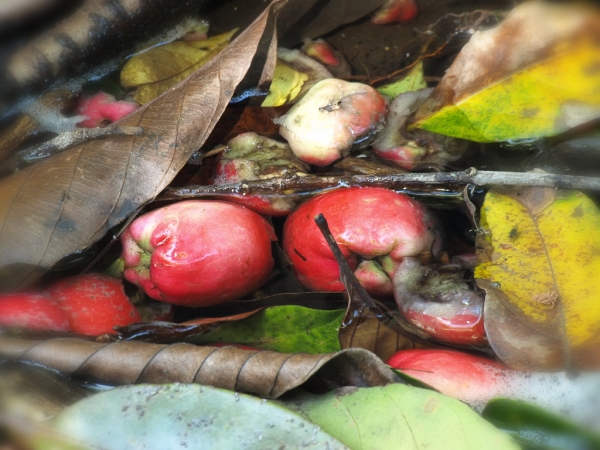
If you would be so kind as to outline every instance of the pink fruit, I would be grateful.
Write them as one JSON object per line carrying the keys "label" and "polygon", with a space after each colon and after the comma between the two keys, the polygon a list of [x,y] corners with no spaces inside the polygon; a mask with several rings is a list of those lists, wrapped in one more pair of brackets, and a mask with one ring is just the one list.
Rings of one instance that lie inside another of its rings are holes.
{"label": "pink fruit", "polygon": [[[293,265],[300,282],[309,289],[317,291],[343,291],[344,287],[339,280],[339,269],[332,253],[313,219],[321,212],[328,221],[330,230],[353,271],[358,265],[357,276],[369,292],[375,295],[392,295],[391,277],[403,257],[417,255],[424,251],[439,252],[441,241],[435,218],[423,205],[407,196],[382,188],[348,188],[326,193],[318,196],[303,204],[286,219],[283,232],[283,246]],[[360,259],[367,261],[359,266]]]}
{"label": "pink fruit", "polygon": [[441,341],[453,344],[472,345],[483,345],[487,343],[483,319],[483,294],[475,290],[465,282],[464,270],[458,265],[443,265],[422,266],[418,258],[407,257],[398,265],[393,278],[395,298],[401,313],[407,320],[433,337]]}
{"label": "pink fruit", "polygon": [[418,14],[418,7],[415,0],[388,0],[385,4],[380,7],[375,13],[371,21],[375,24],[381,24],[402,23],[414,20]]}
{"label": "pink fruit", "polygon": [[83,97],[79,99],[76,107],[78,115],[83,115],[89,118],[77,124],[81,127],[92,128],[100,125],[105,121],[114,122],[136,110],[139,106],[137,103],[124,101],[116,101],[115,97],[104,92],[100,92],[92,97]]}
{"label": "pink fruit", "polygon": [[29,292],[25,293],[6,294],[0,295],[0,326],[41,330],[66,331],[70,330],[68,317],[56,302],[49,297],[40,293]]}
{"label": "pink fruit", "polygon": [[503,383],[503,372],[509,368],[502,364],[492,360],[460,352],[447,350],[403,350],[392,355],[386,363],[390,366],[433,387],[446,395],[458,398],[469,403],[479,401],[483,398],[489,399],[499,395],[504,388]]}
{"label": "pink fruit", "polygon": [[173,204],[148,213],[136,219],[121,236],[126,279],[139,286],[153,299],[189,306],[208,306],[238,298],[255,290],[267,280],[274,264],[271,252],[271,241],[276,240],[272,227],[266,220],[256,213],[242,206],[228,202],[208,201],[186,201]]}
{"label": "pink fruit", "polygon": [[331,164],[342,157],[348,155],[353,145],[363,143],[382,128],[387,108],[386,99],[370,86],[331,78],[323,80],[314,85],[299,102],[294,105],[285,115],[276,120],[280,127],[280,133],[288,142],[296,157],[305,162],[319,166],[325,166]]}
{"label": "pink fruit", "polygon": [[[287,178],[306,174],[310,167],[295,157],[287,144],[250,132],[239,135],[227,142],[227,150],[220,153],[215,173],[214,184],[235,183],[243,181],[257,180],[273,178]],[[259,195],[240,195],[227,196],[226,199],[243,205],[263,215],[276,216],[284,216],[290,213],[297,204],[296,198],[279,195],[271,197]]]}
{"label": "pink fruit", "polygon": [[77,277],[71,277],[59,280],[48,287],[47,291],[50,296],[57,301],[60,306],[67,314],[71,330],[77,333],[95,336],[107,333],[115,334],[113,327],[126,325],[140,321],[140,315],[124,293],[123,285],[120,279],[96,273],[90,273]]}

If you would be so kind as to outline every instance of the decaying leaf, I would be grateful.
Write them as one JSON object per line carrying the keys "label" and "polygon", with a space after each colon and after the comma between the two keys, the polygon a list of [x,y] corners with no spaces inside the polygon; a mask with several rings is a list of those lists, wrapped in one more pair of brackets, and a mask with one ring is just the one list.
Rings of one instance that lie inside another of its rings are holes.
{"label": "decaying leaf", "polygon": [[76,146],[2,180],[0,186],[0,289],[6,291],[24,287],[32,283],[50,267],[66,255],[87,247],[105,235],[108,230],[120,223],[141,205],[154,197],[167,186],[196,149],[201,146],[224,110],[238,85],[248,83],[248,71],[253,85],[261,85],[272,72],[274,65],[274,19],[283,2],[277,1],[272,3],[258,19],[221,53],[179,85],[119,122],[117,126],[140,126],[144,132],[142,136],[117,136]]}
{"label": "decaying leaf", "polygon": [[[178,448],[202,449],[207,448],[221,448],[268,449],[272,448],[345,449],[344,445],[300,415],[283,407],[277,403],[246,395],[195,385],[143,385],[122,387],[95,395],[66,409],[51,421],[50,427],[65,437],[67,441],[83,442],[109,450],[140,448],[160,450]],[[50,450],[47,446],[38,446],[38,450]]]}
{"label": "decaying leaf", "polygon": [[530,1],[516,7],[499,26],[489,30],[476,32],[457,57],[429,99],[418,112],[413,126],[446,135],[482,142],[487,142],[536,138],[555,135],[600,116],[600,51],[598,45],[600,34],[600,11],[594,7],[570,3],[553,3]]}
{"label": "decaying leaf", "polygon": [[361,349],[352,349],[320,355],[278,353],[269,351],[248,351],[233,347],[201,347],[186,343],[178,343],[169,345],[130,341],[103,343],[73,338],[63,338],[40,341],[0,337],[0,357],[4,359],[35,362],[57,370],[66,376],[90,378],[112,384],[157,383],[197,383],[252,394],[266,398],[276,398],[288,391],[302,385],[322,390],[345,386],[378,386],[400,381],[396,374],[372,353]]}
{"label": "decaying leaf", "polygon": [[198,335],[193,338],[194,343],[209,345],[215,343],[224,342],[241,344],[284,353],[307,353],[314,354],[334,352],[340,350],[340,344],[338,338],[338,333],[345,310],[337,310],[327,311],[311,309],[298,306],[279,306],[265,309],[252,316],[236,322],[223,323],[213,330],[203,334]]}
{"label": "decaying leaf", "polygon": [[510,437],[494,427],[467,406],[459,401],[433,391],[397,384],[393,384],[384,387],[366,388],[345,388],[320,396],[306,394],[283,404],[299,412],[333,436],[354,450],[378,449],[408,449],[421,450],[444,449],[476,450],[487,448],[499,450],[519,448]]}
{"label": "decaying leaf", "polygon": [[10,122],[0,133],[0,162],[4,161],[27,137],[30,133],[36,129],[38,125],[29,115],[21,115]]}
{"label": "decaying leaf", "polygon": [[238,30],[235,29],[229,32],[200,41],[176,41],[160,46],[149,49],[130,58],[121,71],[120,78],[121,85],[126,88],[135,88],[133,95],[136,102],[144,105],[186,78],[209,61],[228,45],[229,41]]}
{"label": "decaying leaf", "polygon": [[500,359],[511,367],[525,370],[598,369],[600,365],[600,309],[597,301],[600,290],[600,234],[600,212],[591,200],[581,193],[573,191],[555,191],[551,188],[489,190],[482,208],[480,226],[486,231],[478,236],[478,265],[475,271],[478,286],[486,291],[484,315],[488,340]]}

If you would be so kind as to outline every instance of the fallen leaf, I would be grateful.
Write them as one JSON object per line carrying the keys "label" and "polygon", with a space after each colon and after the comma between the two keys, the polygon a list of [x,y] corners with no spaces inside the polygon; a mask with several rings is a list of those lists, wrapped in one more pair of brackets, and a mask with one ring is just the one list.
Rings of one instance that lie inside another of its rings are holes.
{"label": "fallen leaf", "polygon": [[407,92],[416,91],[422,89],[427,88],[427,84],[424,77],[423,70],[423,62],[419,61],[405,77],[395,82],[385,85],[376,88],[378,92],[393,99],[400,94]]}
{"label": "fallen leaf", "polygon": [[478,265],[474,271],[478,286],[486,291],[484,318],[489,343],[501,360],[511,367],[523,370],[598,369],[600,365],[600,311],[597,300],[600,289],[600,279],[597,275],[600,270],[600,212],[593,202],[583,194],[573,191],[555,191],[551,188],[493,189],[488,192],[481,210],[480,226],[485,230],[478,237]]}
{"label": "fallen leaf", "polygon": [[191,341],[195,343],[209,345],[213,343],[224,342],[240,344],[286,353],[307,353],[314,354],[334,352],[340,350],[340,344],[338,338],[338,333],[345,310],[324,311],[306,308],[299,306],[280,306],[267,308],[252,316],[239,321],[219,324],[215,329],[196,336]]}
{"label": "fallen leaf", "polygon": [[378,386],[400,381],[397,375],[372,353],[361,349],[352,349],[320,355],[278,353],[270,351],[249,351],[230,346],[218,348],[212,347],[202,347],[186,343],[178,343],[169,345],[130,341],[103,343],[73,338],[63,338],[41,341],[11,338],[4,336],[0,338],[0,358],[37,363],[56,370],[69,377],[76,378],[92,379],[111,384],[164,383],[197,383],[256,395],[267,398],[276,398],[288,391],[300,386],[321,391],[344,386]]}
{"label": "fallen leaf", "polygon": [[175,448],[227,448],[262,449],[288,447],[314,449],[318,448],[345,449],[344,445],[303,417],[273,402],[238,393],[195,385],[143,385],[122,387],[97,394],[66,409],[51,421],[50,427],[68,439],[111,450],[139,448],[161,450]]}
{"label": "fallen leaf", "polygon": [[151,48],[130,58],[124,66],[120,75],[121,85],[125,88],[134,88],[133,97],[139,104],[144,104],[152,100],[186,78],[209,61],[228,45],[229,41],[238,30],[234,30],[200,41],[176,41],[163,45]]}
{"label": "fallen leaf", "polygon": [[78,145],[2,180],[0,186],[0,290],[6,291],[27,287],[65,255],[84,249],[104,236],[108,230],[120,223],[141,205],[153,198],[166,187],[190,157],[204,142],[224,110],[237,87],[250,84],[259,85],[271,74],[274,66],[274,18],[285,1],[272,3],[258,19],[221,53],[179,85],[119,122],[115,126],[139,126],[144,131],[142,136],[115,136]]}
{"label": "fallen leaf", "polygon": [[597,43],[600,36],[600,12],[594,6],[569,3],[532,2],[525,2],[513,9],[501,24],[489,30],[476,32],[459,54],[429,99],[420,109],[412,126],[455,137],[481,142],[488,142],[537,138],[555,135],[600,116],[600,54]]}
{"label": "fallen leaf", "polygon": [[0,131],[0,162],[2,162],[28,137],[30,133],[36,129],[38,125],[32,118],[27,115],[21,115],[13,120]]}
{"label": "fallen leaf", "polygon": [[304,394],[291,401],[283,402],[286,406],[299,412],[353,450],[372,449],[428,449],[459,450],[491,448],[498,450],[519,448],[508,436],[494,427],[467,406],[459,401],[433,391],[399,384],[392,384],[384,387],[364,388],[344,388],[319,396]]}

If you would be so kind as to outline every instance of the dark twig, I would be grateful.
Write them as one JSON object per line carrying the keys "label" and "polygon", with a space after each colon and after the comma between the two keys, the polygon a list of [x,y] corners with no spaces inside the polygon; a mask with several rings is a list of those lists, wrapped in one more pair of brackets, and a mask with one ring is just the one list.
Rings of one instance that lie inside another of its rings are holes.
{"label": "dark twig", "polygon": [[384,186],[392,189],[429,190],[436,188],[454,189],[463,188],[467,185],[490,186],[533,186],[577,189],[600,191],[600,177],[588,177],[556,174],[534,173],[479,171],[471,167],[469,170],[459,172],[414,173],[391,175],[365,175],[282,178],[205,186],[191,186],[167,189],[157,200],[175,200],[232,194],[245,195],[258,194],[266,196],[279,196],[283,193],[292,195],[325,189],[356,186]]}

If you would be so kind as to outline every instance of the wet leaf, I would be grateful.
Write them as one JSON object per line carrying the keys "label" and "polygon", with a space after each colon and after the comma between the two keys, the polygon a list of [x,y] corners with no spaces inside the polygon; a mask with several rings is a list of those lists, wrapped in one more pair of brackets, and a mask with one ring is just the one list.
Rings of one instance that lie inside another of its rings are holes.
{"label": "wet leaf", "polygon": [[368,388],[345,388],[320,396],[306,395],[285,404],[289,407],[300,412],[310,420],[354,450],[369,449],[429,449],[459,450],[491,448],[498,450],[519,448],[507,435],[492,426],[466,405],[456,400],[433,391],[397,384],[392,384],[384,387]]}
{"label": "wet leaf", "polygon": [[4,161],[28,136],[33,131],[37,128],[38,124],[33,119],[27,115],[22,115],[11,121],[5,128],[0,131],[0,162]]}
{"label": "wet leaf", "polygon": [[47,159],[0,181],[0,290],[23,288],[32,283],[64,256],[88,247],[105,235],[108,230],[120,223],[141,205],[153,198],[167,186],[195,150],[200,148],[226,107],[237,85],[262,84],[273,70],[274,16],[283,3],[278,1],[271,4],[260,17],[221,53],[179,85],[120,121],[117,126],[138,126],[143,128],[142,136],[113,136],[79,145]]}
{"label": "wet leaf", "polygon": [[478,265],[475,271],[478,286],[486,291],[484,314],[486,330],[490,344],[502,361],[514,368],[525,370],[596,369],[600,368],[600,310],[597,303],[600,281],[597,275],[600,269],[600,234],[600,213],[592,201],[581,193],[573,191],[555,191],[551,188],[522,188],[524,189],[490,190],[486,196],[481,212],[481,226],[486,232],[478,237]]}
{"label": "wet leaf", "polygon": [[58,371],[67,376],[92,379],[111,384],[158,383],[197,383],[256,395],[267,398],[276,398],[288,391],[302,385],[306,388],[321,390],[345,386],[378,386],[400,381],[393,371],[373,354],[361,349],[344,350],[334,353],[314,355],[306,354],[288,354],[269,351],[250,351],[232,347],[202,347],[186,343],[178,343],[169,345],[130,341],[104,343],[72,338],[62,338],[43,341],[17,339],[4,336],[0,338],[0,358],[38,363]]}
{"label": "wet leaf", "polygon": [[417,63],[405,77],[395,82],[383,86],[377,87],[377,91],[393,99],[394,98],[399,95],[406,92],[416,91],[422,89],[427,88],[427,84],[424,77],[423,70],[423,62],[421,61]]}
{"label": "wet leaf", "polygon": [[303,417],[273,402],[242,394],[196,385],[143,385],[122,387],[98,394],[80,402],[65,410],[52,420],[51,427],[65,436],[110,450],[138,448],[152,449],[189,448],[238,448],[257,449],[289,447],[342,449],[346,447]]}
{"label": "wet leaf", "polygon": [[192,338],[194,343],[207,344],[222,342],[236,343],[284,353],[308,353],[313,354],[334,352],[340,350],[340,344],[338,338],[338,331],[341,325],[345,310],[324,311],[295,306],[281,306],[268,308],[252,316],[240,321],[220,324],[216,329]]}
{"label": "wet leaf", "polygon": [[209,61],[228,45],[229,41],[238,30],[235,29],[229,32],[200,41],[176,41],[153,48],[133,56],[124,66],[120,74],[121,85],[126,88],[135,88],[133,95],[136,102],[144,105],[186,78]]}
{"label": "wet leaf", "polygon": [[309,75],[296,69],[282,60],[278,60],[274,71],[273,78],[270,87],[269,95],[265,99],[262,104],[263,107],[269,107],[280,106],[292,101],[297,97],[305,82],[309,79]]}
{"label": "wet leaf", "polygon": [[483,417],[497,427],[510,434],[524,448],[535,450],[587,449],[600,448],[600,436],[586,428],[579,426],[560,416],[532,404],[516,400],[498,398],[490,401],[482,413]]}
{"label": "wet leaf", "polygon": [[514,9],[500,25],[490,30],[476,32],[457,57],[429,99],[417,112],[415,126],[437,133],[482,142],[488,142],[536,138],[555,135],[600,116],[600,54],[597,43],[600,33],[600,12],[593,7],[576,4],[551,4],[543,2],[525,2]]}

